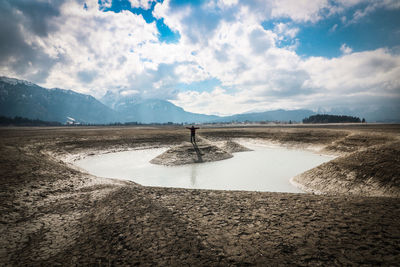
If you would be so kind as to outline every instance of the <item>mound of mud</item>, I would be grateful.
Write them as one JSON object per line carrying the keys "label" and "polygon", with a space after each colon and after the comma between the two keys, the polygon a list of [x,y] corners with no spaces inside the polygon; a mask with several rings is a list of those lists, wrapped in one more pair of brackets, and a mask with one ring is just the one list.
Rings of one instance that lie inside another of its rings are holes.
{"label": "mound of mud", "polygon": [[248,148],[233,141],[230,140],[228,141],[220,148],[229,153],[243,152],[248,151],[252,151],[252,150]]}
{"label": "mound of mud", "polygon": [[187,164],[209,162],[222,160],[227,159],[233,157],[232,153],[248,151],[252,150],[235,142],[230,140],[225,142],[222,146],[217,146],[206,139],[202,138],[199,138],[198,142],[193,144],[188,142],[176,147],[170,149],[150,161],[151,163],[155,164],[171,166],[182,165]]}
{"label": "mound of mud", "polygon": [[293,181],[303,190],[318,193],[371,196],[377,196],[400,197],[400,142],[395,142],[380,146],[373,146],[367,149],[355,152],[323,164],[300,175],[294,177]]}
{"label": "mound of mud", "polygon": [[227,159],[234,156],[230,153],[229,153],[214,145],[207,142],[198,142],[198,144],[194,144],[187,142],[183,144],[172,148],[163,153],[150,161],[151,163],[155,164],[171,166],[198,163],[215,161]]}

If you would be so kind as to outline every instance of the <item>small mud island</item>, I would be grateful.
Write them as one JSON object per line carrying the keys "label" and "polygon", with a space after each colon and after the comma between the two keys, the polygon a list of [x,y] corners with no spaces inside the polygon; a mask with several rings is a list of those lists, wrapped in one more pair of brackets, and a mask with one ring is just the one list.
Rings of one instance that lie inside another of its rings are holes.
{"label": "small mud island", "polygon": [[196,163],[199,163],[217,161],[227,159],[233,157],[232,153],[237,152],[249,151],[251,150],[231,140],[224,142],[219,146],[203,138],[200,138],[199,141],[193,143],[185,142],[182,144],[171,148],[162,154],[150,161],[151,163],[172,166]]}
{"label": "small mud island", "polygon": [[[252,139],[337,155],[335,159],[295,177],[294,181],[307,190],[318,194],[298,194],[236,191],[195,190],[141,186],[132,182],[92,176],[72,166],[73,159],[91,154],[142,148],[170,146],[172,150],[156,158],[162,162],[177,150],[193,149],[190,160],[199,160],[196,149],[188,142],[187,129],[167,127],[0,128],[0,170],[1,184],[0,265],[160,265],[226,266],[235,265],[397,265],[399,261],[400,221],[399,175],[400,171],[400,125],[355,125],[213,128],[202,127],[199,134],[210,142],[198,140],[198,147],[202,161],[208,160],[204,150],[227,157],[237,149],[236,139]],[[171,163],[182,162],[183,158],[176,157]]]}

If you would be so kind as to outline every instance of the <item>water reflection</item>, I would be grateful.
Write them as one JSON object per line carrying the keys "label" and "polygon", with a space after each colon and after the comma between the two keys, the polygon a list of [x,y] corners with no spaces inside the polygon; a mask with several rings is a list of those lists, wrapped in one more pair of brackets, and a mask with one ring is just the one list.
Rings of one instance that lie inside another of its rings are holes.
{"label": "water reflection", "polygon": [[191,186],[194,188],[196,188],[196,183],[197,173],[197,169],[198,165],[196,164],[192,164],[191,167],[191,174],[190,178],[191,182]]}
{"label": "water reflection", "polygon": [[197,163],[201,163],[203,162],[202,155],[202,154],[195,141],[194,143],[192,143],[198,159],[197,158]]}

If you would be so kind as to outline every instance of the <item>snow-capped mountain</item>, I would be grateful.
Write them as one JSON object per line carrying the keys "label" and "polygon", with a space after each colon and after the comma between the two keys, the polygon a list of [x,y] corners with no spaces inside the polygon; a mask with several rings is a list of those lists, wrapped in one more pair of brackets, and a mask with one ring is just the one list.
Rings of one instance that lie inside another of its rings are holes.
{"label": "snow-capped mountain", "polygon": [[1,78],[0,76],[0,82],[6,83],[11,85],[15,85],[20,84],[28,86],[34,86],[36,85],[28,81],[24,80],[19,80],[14,78],[10,78],[2,76]]}
{"label": "snow-capped mountain", "polygon": [[168,101],[157,99],[141,99],[136,91],[109,91],[101,98],[101,102],[89,95],[77,93],[71,90],[66,90],[57,88],[49,89],[44,88],[30,82],[6,77],[0,77],[0,115],[10,117],[18,116],[33,119],[73,124],[86,123],[103,123],[126,122],[153,123],[165,123],[169,122],[182,123],[220,122],[269,121],[295,121],[299,122],[303,119],[317,113],[322,113],[336,115],[349,115],[364,118],[369,122],[400,122],[400,106],[390,107],[381,106],[377,107],[367,107],[363,109],[350,109],[346,108],[315,112],[308,110],[278,110],[240,114],[224,117],[200,114],[188,112]]}
{"label": "snow-capped mountain", "polygon": [[143,123],[162,123],[169,122],[180,123],[185,122],[189,123],[196,122],[210,122],[218,119],[218,116],[214,116],[199,114],[188,112],[168,101],[157,99],[142,99],[136,95],[124,95],[119,92],[114,92],[108,91],[101,100],[101,102],[112,108],[120,114],[125,121],[135,121]]}
{"label": "snow-capped mountain", "polygon": [[75,118],[76,122],[93,123],[104,123],[117,121],[118,117],[117,113],[100,102],[93,97],[88,95],[77,93],[71,90],[66,90],[57,88],[51,89],[47,89],[26,81],[4,77],[0,77],[0,115],[11,117],[18,116],[33,119],[37,119],[49,121],[57,121],[63,123],[69,121],[68,117]]}

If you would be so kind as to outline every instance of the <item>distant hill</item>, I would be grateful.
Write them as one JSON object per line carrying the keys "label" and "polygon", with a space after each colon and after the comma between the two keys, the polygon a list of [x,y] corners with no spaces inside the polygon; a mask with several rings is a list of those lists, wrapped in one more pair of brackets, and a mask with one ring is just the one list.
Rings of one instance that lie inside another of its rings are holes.
{"label": "distant hill", "polygon": [[71,118],[78,122],[89,123],[103,123],[114,122],[118,120],[118,114],[91,96],[74,92],[74,91],[55,88],[56,89],[47,89],[26,81],[8,78],[4,77],[0,77],[0,115],[11,117],[17,116],[32,119],[38,119],[46,121],[55,121],[64,123]]}
{"label": "distant hill", "polygon": [[249,113],[233,115],[234,116],[221,117],[215,121],[228,122],[244,122],[248,121],[252,122],[261,121],[273,121],[290,122],[288,121],[297,122],[301,122],[305,118],[316,113],[310,110],[301,110],[303,109],[295,110],[286,110],[278,109],[280,110],[267,111],[265,112]]}
{"label": "distant hill", "polygon": [[168,101],[157,99],[143,99],[133,96],[124,96],[117,92],[110,92],[109,90],[101,100],[105,104],[119,113],[121,121],[135,121],[141,123],[165,123],[167,122],[180,123],[184,122],[189,123],[196,122],[194,123],[210,122],[220,117],[217,116],[207,115],[188,112]]}
{"label": "distant hill", "polygon": [[[239,114],[222,117],[188,112],[168,101],[157,99],[142,99],[133,91],[120,91],[115,92],[109,91],[102,97],[100,101],[89,95],[77,93],[71,90],[57,89],[47,89],[26,81],[4,77],[0,77],[0,115],[8,117],[22,117],[35,120],[52,121],[74,124],[105,124],[117,122],[124,123],[128,122],[147,123],[204,123],[235,122],[258,122],[262,121],[297,122],[316,114],[314,111],[304,109],[292,110],[277,110]],[[400,122],[400,109],[399,105],[372,107],[367,106],[362,109],[352,109],[346,108],[331,110],[324,114],[350,115],[364,118],[369,122]]]}

